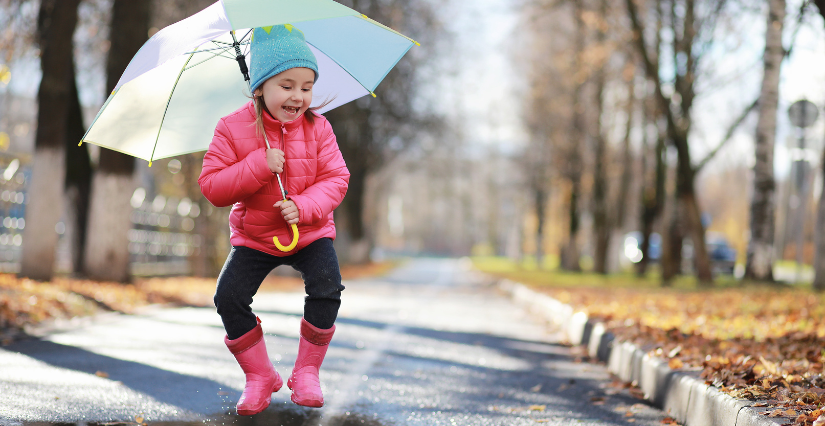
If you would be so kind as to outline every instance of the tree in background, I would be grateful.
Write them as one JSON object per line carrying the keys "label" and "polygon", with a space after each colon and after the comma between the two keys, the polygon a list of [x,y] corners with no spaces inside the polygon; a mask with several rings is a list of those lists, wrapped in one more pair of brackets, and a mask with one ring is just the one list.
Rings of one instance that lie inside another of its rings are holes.
{"label": "tree in background", "polygon": [[437,131],[440,121],[438,115],[414,107],[418,82],[417,69],[426,57],[427,51],[434,48],[445,35],[437,19],[432,4],[423,0],[401,0],[377,2],[366,0],[349,0],[342,3],[400,32],[411,36],[421,43],[422,47],[414,47],[385,78],[379,87],[376,98],[366,97],[337,108],[324,114],[334,128],[338,143],[351,174],[347,194],[342,204],[336,211],[336,221],[339,225],[337,244],[349,243],[345,250],[339,250],[343,261],[362,263],[368,261],[372,245],[372,237],[365,226],[365,211],[368,177],[417,140],[421,132]]}
{"label": "tree in background", "polygon": [[73,71],[70,86],[71,90],[65,141],[65,172],[66,170],[64,189],[66,205],[64,209],[68,220],[75,231],[70,246],[70,250],[73,272],[82,273],[84,262],[86,236],[93,170],[87,144],[77,146],[77,141],[81,140],[86,130],[83,122],[82,111],[74,72]]}
{"label": "tree in background", "polygon": [[763,68],[764,72],[759,100],[759,113],[756,132],[753,189],[750,213],[750,238],[748,246],[745,278],[761,281],[773,281],[772,267],[774,258],[775,208],[774,149],[776,134],[777,108],[779,99],[779,86],[781,66],[785,53],[782,43],[782,35],[786,10],[786,0],[770,0],[766,28],[766,45],[763,60]]}
{"label": "tree in background", "polygon": [[[93,179],[91,204],[87,234],[84,272],[91,279],[124,282],[130,281],[129,269],[128,232],[131,226],[130,215],[132,208],[129,201],[135,187],[134,179],[135,161],[133,157],[103,148],[100,152],[97,170]],[[113,0],[110,36],[110,47],[106,63],[107,93],[111,92],[131,59],[148,38],[150,11],[150,0]]]}
{"label": "tree in background", "polygon": [[[817,230],[815,233],[815,239],[816,255],[814,263],[815,271],[815,276],[813,286],[816,291],[825,291],[825,233],[822,228],[825,228],[825,189],[821,193],[817,211]],[[825,18],[825,0],[813,0],[823,18]],[[821,164],[825,172],[825,150],[823,150],[823,158]],[[823,173],[823,183],[825,183],[825,173]]]}
{"label": "tree in background", "polygon": [[[692,109],[697,96],[696,81],[700,77],[699,70],[712,43],[717,24],[725,18],[724,12],[728,2],[724,0],[673,0],[657,2],[636,2],[632,0],[626,0],[625,4],[630,22],[635,33],[634,44],[642,60],[645,73],[654,86],[654,96],[659,113],[665,118],[668,139],[677,150],[676,183],[674,215],[663,225],[666,230],[663,239],[663,256],[677,252],[681,246],[680,217],[684,220],[685,233],[692,243],[695,269],[697,278],[702,285],[710,285],[713,281],[710,260],[705,242],[705,232],[695,185],[696,175],[716,152],[718,148],[698,164],[694,164],[691,158],[689,139],[692,123]],[[667,28],[671,39],[666,49],[661,45],[660,30],[655,34],[658,43],[649,43],[649,17],[655,17],[657,23]],[[729,139],[731,134],[753,107],[749,107],[732,126],[720,147]],[[663,282],[668,283],[673,276],[671,272],[663,270]],[[662,66],[671,66],[674,71],[672,75],[662,74]],[[668,245],[678,249],[668,251]],[[642,14],[642,10],[653,12]],[[665,86],[673,88],[666,91]]]}
{"label": "tree in background", "polygon": [[55,252],[58,236],[54,228],[60,219],[66,168],[65,150],[72,97],[76,93],[70,88],[74,86],[73,57],[73,36],[77,21],[79,0],[42,0],[38,17],[38,39],[40,47],[41,67],[43,74],[38,95],[38,115],[32,178],[29,188],[26,213],[26,225],[23,235],[24,243],[22,254],[20,276],[38,280],[50,280],[53,275]]}

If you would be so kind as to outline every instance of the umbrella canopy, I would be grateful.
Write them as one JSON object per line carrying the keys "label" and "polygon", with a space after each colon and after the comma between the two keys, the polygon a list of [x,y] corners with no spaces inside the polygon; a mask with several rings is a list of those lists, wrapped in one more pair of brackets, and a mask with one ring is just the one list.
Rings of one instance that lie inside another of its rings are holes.
{"label": "umbrella canopy", "polygon": [[195,15],[160,30],[144,44],[132,60],[81,141],[98,145],[149,161],[206,150],[218,120],[248,102],[248,88],[237,63],[232,31],[240,37],[240,46],[248,54],[248,35],[254,27],[289,24],[303,32],[307,43],[317,59],[320,77],[313,88],[313,106],[330,102],[317,111],[321,113],[372,93],[389,71],[416,42],[409,38],[372,20],[356,11],[330,0],[220,0]]}

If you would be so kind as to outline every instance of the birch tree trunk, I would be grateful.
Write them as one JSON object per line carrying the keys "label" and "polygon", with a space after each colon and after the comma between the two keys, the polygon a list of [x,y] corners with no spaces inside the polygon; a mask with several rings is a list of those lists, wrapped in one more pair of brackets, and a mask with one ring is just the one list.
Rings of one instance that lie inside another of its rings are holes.
{"label": "birch tree trunk", "polygon": [[24,229],[20,276],[40,280],[50,280],[53,275],[56,248],[58,237],[55,227],[61,216],[65,170],[65,144],[71,92],[70,85],[74,84],[72,38],[77,22],[77,11],[79,0],[43,0],[40,6],[38,26],[41,54],[41,66],[43,73],[38,94],[38,118],[32,176],[29,188],[25,218],[27,225]]}
{"label": "birch tree trunk", "polygon": [[[129,269],[128,232],[131,226],[130,218],[131,210],[130,199],[135,187],[133,177],[135,162],[134,158],[108,149],[101,149],[98,169],[93,179],[91,209],[87,233],[87,244],[84,269],[89,279],[124,282],[128,282],[130,278]],[[112,7],[112,28],[110,38],[111,45],[107,59],[107,92],[112,90],[131,59],[148,37],[150,10],[150,0],[115,0]]]}
{"label": "birch tree trunk", "polygon": [[784,49],[782,45],[782,33],[786,7],[786,0],[770,0],[766,36],[766,46],[764,56],[764,72],[759,103],[759,114],[756,131],[753,199],[751,200],[750,217],[750,225],[751,237],[748,245],[745,278],[760,281],[773,281],[772,266],[774,259],[775,208],[775,183],[773,169],[773,155],[775,139],[781,65],[784,57]]}

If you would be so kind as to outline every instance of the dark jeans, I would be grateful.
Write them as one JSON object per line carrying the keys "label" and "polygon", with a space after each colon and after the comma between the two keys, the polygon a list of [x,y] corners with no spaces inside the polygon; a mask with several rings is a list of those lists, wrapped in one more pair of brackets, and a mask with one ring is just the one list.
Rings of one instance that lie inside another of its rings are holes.
{"label": "dark jeans", "polygon": [[257,324],[256,317],[252,312],[250,305],[264,278],[275,268],[282,265],[288,265],[300,272],[304,281],[306,294],[304,308],[304,317],[310,324],[321,329],[329,329],[334,325],[341,302],[340,297],[344,287],[341,283],[341,277],[337,258],[331,238],[322,238],[313,242],[293,255],[282,257],[273,256],[269,254],[242,246],[233,247],[219,276],[214,301],[227,333],[228,339],[234,340],[255,328]]}

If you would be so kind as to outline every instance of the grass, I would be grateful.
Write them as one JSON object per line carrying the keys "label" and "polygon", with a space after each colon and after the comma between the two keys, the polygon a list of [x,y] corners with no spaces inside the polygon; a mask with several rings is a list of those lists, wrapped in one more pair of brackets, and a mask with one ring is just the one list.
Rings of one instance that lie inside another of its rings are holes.
{"label": "grass", "polygon": [[[472,257],[474,266],[481,271],[497,277],[509,279],[533,286],[553,288],[566,288],[570,287],[583,288],[661,288],[662,284],[658,269],[654,264],[645,276],[641,277],[633,272],[621,272],[604,275],[590,272],[570,272],[559,269],[557,260],[552,259],[545,261],[542,268],[538,267],[535,258],[527,258],[520,262],[504,257]],[[668,288],[680,290],[701,290],[694,276],[688,275],[680,275],[675,278]],[[740,285],[740,282],[730,275],[720,275],[715,278],[714,288],[725,288]]]}

